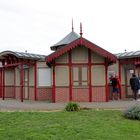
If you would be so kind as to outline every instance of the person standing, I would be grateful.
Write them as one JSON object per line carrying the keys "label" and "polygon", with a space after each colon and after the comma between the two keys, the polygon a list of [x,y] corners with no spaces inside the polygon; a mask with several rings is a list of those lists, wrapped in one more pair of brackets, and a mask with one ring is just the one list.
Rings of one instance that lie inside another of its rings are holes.
{"label": "person standing", "polygon": [[118,101],[120,99],[119,95],[120,97],[120,88],[121,86],[119,78],[116,74],[114,77],[113,75],[111,79],[112,85],[112,89],[113,87],[112,92],[113,92],[112,95],[113,93],[113,98],[112,99],[114,100],[116,96]]}
{"label": "person standing", "polygon": [[130,79],[130,85],[133,92],[133,96],[134,100],[137,100],[138,92],[140,88],[140,83],[138,77],[137,78],[135,74],[132,74],[132,77]]}

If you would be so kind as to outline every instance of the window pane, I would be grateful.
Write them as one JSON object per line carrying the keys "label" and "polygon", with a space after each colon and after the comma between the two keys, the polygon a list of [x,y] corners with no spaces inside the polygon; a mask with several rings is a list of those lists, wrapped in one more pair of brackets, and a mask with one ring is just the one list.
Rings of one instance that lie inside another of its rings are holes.
{"label": "window pane", "polygon": [[79,81],[79,68],[77,67],[73,67],[73,81]]}
{"label": "window pane", "polygon": [[39,68],[38,71],[38,86],[51,86],[51,69],[47,68]]}
{"label": "window pane", "polygon": [[87,81],[88,79],[87,75],[88,71],[87,73],[87,67],[82,67],[82,81]]}

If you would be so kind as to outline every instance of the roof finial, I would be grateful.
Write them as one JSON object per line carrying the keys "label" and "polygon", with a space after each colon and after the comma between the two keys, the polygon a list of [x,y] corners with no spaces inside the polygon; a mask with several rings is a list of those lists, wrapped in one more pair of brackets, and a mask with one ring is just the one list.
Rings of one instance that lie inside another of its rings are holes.
{"label": "roof finial", "polygon": [[80,34],[81,38],[83,34],[82,31],[82,23],[80,21]]}
{"label": "roof finial", "polygon": [[72,20],[72,33],[74,31],[73,22],[73,17]]}

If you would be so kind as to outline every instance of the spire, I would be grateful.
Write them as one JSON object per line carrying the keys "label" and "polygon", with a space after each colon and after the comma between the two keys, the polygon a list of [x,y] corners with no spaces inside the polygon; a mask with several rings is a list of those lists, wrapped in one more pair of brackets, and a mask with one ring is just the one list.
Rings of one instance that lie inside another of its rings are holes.
{"label": "spire", "polygon": [[72,33],[74,31],[73,22],[73,17],[72,20]]}
{"label": "spire", "polygon": [[81,38],[83,34],[82,31],[82,23],[80,21],[80,34]]}

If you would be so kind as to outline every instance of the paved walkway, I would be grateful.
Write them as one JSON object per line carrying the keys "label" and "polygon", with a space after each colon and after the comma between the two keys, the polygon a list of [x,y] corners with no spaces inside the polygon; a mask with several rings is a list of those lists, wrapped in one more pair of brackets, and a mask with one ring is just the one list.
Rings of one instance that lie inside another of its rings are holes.
{"label": "paved walkway", "polygon": [[[63,110],[66,104],[67,103],[49,103],[45,101],[33,101],[25,100],[24,102],[20,102],[20,100],[5,99],[5,100],[0,99],[0,111],[52,111]],[[140,101],[132,101],[134,100],[125,101],[119,100],[121,101],[112,101],[101,103],[91,102],[93,103],[79,103],[80,107],[84,108],[99,109],[120,109],[120,110],[128,108],[128,107],[133,105],[138,104],[140,105]]]}

